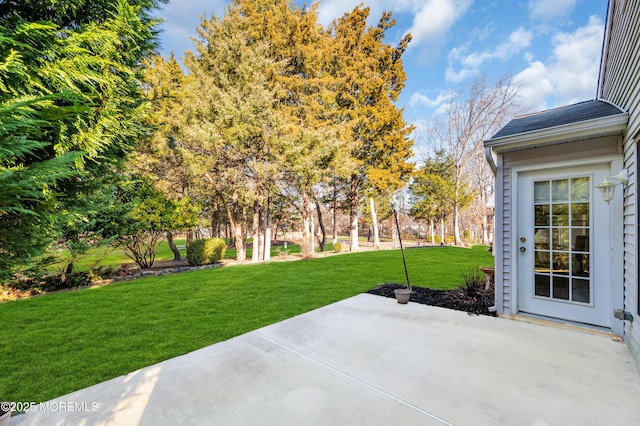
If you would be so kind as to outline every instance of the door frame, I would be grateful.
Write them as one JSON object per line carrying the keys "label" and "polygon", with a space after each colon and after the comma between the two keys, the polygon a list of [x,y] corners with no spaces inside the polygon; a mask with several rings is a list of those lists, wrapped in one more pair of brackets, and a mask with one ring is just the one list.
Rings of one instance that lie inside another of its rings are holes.
{"label": "door frame", "polygon": [[[519,273],[518,224],[520,195],[518,189],[520,174],[531,172],[567,168],[571,168],[587,166],[602,166],[609,167],[611,176],[617,174],[623,167],[623,155],[615,155],[581,160],[563,161],[514,167],[510,169],[511,206],[511,223],[509,229],[510,235],[511,281],[511,309],[512,315],[520,314],[519,303]],[[611,331],[617,335],[623,335],[623,322],[613,318],[613,309],[622,309],[624,300],[624,285],[623,281],[624,267],[623,258],[624,254],[623,211],[624,198],[622,188],[618,187],[614,198],[610,204],[610,218],[609,230],[611,237],[610,277]],[[601,202],[606,204],[602,199],[598,191],[594,187],[594,202]],[[592,184],[597,185],[599,181]]]}

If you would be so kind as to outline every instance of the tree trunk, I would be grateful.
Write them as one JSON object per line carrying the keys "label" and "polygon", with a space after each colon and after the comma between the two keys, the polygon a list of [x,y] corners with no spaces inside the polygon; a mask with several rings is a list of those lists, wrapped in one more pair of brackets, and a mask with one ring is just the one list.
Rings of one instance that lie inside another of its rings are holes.
{"label": "tree trunk", "polygon": [[431,241],[432,244],[435,244],[435,229],[434,220],[431,216],[431,218],[429,218],[430,229]]}
{"label": "tree trunk", "polygon": [[482,228],[482,244],[487,244],[489,241],[489,224],[488,217],[485,213],[485,215],[483,215]]}
{"label": "tree trunk", "polygon": [[[277,220],[279,221],[275,225],[272,225],[274,231],[273,234],[272,241],[277,241],[279,235],[278,235],[280,228],[280,223],[281,219]],[[268,208],[270,208],[269,213],[269,222],[272,223],[273,217],[271,207]],[[284,231],[283,234],[284,236]]]}
{"label": "tree trunk", "polygon": [[316,205],[317,215],[321,232],[321,237],[319,240],[320,250],[321,252],[325,252],[326,248],[325,249],[326,243],[326,230],[324,225],[323,220],[320,203],[319,202],[318,198],[316,196]]}
{"label": "tree trunk", "polygon": [[316,245],[316,235],[315,218],[313,210],[314,210],[314,206],[310,200],[309,206],[310,210],[309,214],[310,222],[311,235],[310,237],[311,253],[315,253]]}
{"label": "tree trunk", "polygon": [[67,264],[63,269],[60,277],[60,281],[65,284],[68,275],[69,275],[73,272],[74,266],[74,260],[73,258],[69,260]]}
{"label": "tree trunk", "polygon": [[374,198],[370,196],[370,205],[371,213],[373,228],[373,239],[374,247],[377,249],[381,248],[380,247],[379,229],[378,224]]}
{"label": "tree trunk", "polygon": [[459,214],[458,207],[459,206],[455,205],[453,211],[453,217],[454,237],[456,247],[461,245],[461,241],[459,229]]}
{"label": "tree trunk", "polygon": [[252,248],[252,262],[257,264],[260,260],[260,222],[261,208],[259,200],[260,196],[256,196],[254,200],[254,206],[252,226],[252,233],[253,237]]}
{"label": "tree trunk", "polygon": [[173,235],[172,232],[167,232],[166,235],[167,242],[169,246],[169,247],[173,253],[174,257],[173,261],[180,261],[181,259],[181,254],[173,239]]}
{"label": "tree trunk", "polygon": [[214,209],[212,213],[211,220],[211,236],[214,237],[220,237],[221,235],[221,228],[220,230],[221,225],[220,210],[219,210],[217,202],[215,202],[214,205]]}
{"label": "tree trunk", "polygon": [[338,241],[337,218],[337,185],[335,180],[334,178],[333,196],[332,219],[333,228],[332,243],[335,245]]}
{"label": "tree trunk", "polygon": [[352,176],[351,184],[350,197],[350,251],[354,252],[359,250],[359,243],[358,239],[359,235],[358,228],[359,204],[359,191],[357,178],[354,176]]}
{"label": "tree trunk", "polygon": [[445,233],[444,220],[444,216],[441,216],[440,218],[441,236],[441,244],[444,244],[445,242]]}
{"label": "tree trunk", "polygon": [[[246,261],[246,251],[243,231],[242,222],[242,212],[240,208],[237,192],[233,192],[230,206],[228,202],[223,203],[225,207],[235,243],[237,261]],[[218,194],[222,197],[222,194]]]}
{"label": "tree trunk", "polygon": [[312,216],[310,198],[309,194],[305,191],[302,195],[303,199],[303,224],[302,245],[301,249],[303,258],[308,258],[312,257],[313,251],[313,241]]}
{"label": "tree trunk", "polygon": [[271,255],[271,238],[272,216],[271,197],[267,195],[266,204],[266,209],[264,209],[264,219],[263,230],[264,238],[263,261],[270,261]]}

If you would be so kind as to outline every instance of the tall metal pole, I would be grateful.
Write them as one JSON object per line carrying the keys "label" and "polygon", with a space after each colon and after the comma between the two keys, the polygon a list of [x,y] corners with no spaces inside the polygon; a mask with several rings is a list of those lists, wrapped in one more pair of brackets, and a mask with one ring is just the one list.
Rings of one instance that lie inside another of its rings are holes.
{"label": "tall metal pole", "polygon": [[400,229],[398,219],[397,212],[395,206],[393,206],[393,211],[397,230],[398,234],[398,238],[401,250],[402,257],[405,275],[406,279],[407,287],[411,292],[411,287],[407,268],[405,256],[402,242]]}

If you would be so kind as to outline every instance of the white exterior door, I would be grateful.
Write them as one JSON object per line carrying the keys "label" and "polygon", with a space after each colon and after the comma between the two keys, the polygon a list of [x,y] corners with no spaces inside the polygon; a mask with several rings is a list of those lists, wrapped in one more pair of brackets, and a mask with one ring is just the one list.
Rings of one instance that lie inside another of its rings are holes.
{"label": "white exterior door", "polygon": [[557,170],[550,170],[522,173],[518,174],[518,204],[514,258],[518,263],[518,311],[528,313],[610,328],[612,323],[611,296],[611,257],[610,210],[595,187],[609,172],[609,166],[591,166]]}

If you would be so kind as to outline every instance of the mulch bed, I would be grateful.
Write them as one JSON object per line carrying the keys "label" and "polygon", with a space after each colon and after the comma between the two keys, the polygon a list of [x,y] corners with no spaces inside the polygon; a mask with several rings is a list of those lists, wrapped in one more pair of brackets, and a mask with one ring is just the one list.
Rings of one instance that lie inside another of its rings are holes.
{"label": "mulch bed", "polygon": [[[426,288],[412,286],[411,302],[446,308],[468,312],[470,314],[495,316],[494,313],[489,312],[488,307],[495,305],[493,286],[487,290],[483,288],[474,288],[467,290],[463,289],[447,290],[437,290]],[[392,298],[395,298],[394,289],[406,288],[406,286],[392,283],[386,283],[375,287],[366,293]]]}

